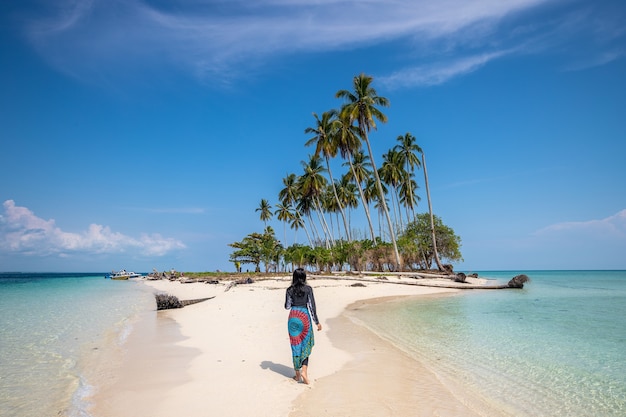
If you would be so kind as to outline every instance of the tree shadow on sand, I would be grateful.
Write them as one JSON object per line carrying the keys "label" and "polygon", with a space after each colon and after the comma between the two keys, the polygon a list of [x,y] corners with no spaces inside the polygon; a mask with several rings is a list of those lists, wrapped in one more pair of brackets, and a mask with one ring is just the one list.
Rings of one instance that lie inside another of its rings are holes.
{"label": "tree shadow on sand", "polygon": [[271,361],[264,361],[259,365],[263,369],[268,369],[283,376],[288,377],[293,377],[294,373],[293,368],[282,364],[278,364]]}

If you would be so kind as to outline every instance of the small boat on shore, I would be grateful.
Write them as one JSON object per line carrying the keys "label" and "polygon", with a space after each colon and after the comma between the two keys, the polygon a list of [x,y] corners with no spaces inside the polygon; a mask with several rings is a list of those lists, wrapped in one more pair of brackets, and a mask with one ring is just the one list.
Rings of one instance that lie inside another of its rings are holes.
{"label": "small boat on shore", "polygon": [[130,278],[138,278],[142,275],[134,272],[127,272],[124,268],[123,270],[117,271],[118,272],[113,271],[109,274],[108,274],[104,277],[107,278],[114,280],[127,280]]}

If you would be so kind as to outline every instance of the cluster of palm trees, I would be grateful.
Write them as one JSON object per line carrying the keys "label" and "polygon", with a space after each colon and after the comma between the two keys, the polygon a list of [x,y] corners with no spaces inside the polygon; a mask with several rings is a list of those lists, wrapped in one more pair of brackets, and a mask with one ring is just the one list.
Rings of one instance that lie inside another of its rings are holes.
{"label": "cluster of palm trees", "polygon": [[[402,268],[402,261],[398,248],[396,235],[415,218],[415,208],[420,199],[416,192],[415,170],[422,167],[424,160],[422,149],[417,145],[415,137],[409,133],[397,137],[397,144],[384,154],[381,166],[377,168],[369,139],[370,132],[376,129],[376,122],[386,123],[387,119],[380,108],[389,106],[389,100],[380,96],[372,86],[373,77],[363,74],[353,77],[353,90],[339,90],[335,96],[345,101],[339,110],[332,109],[319,115],[313,112],[315,124],[304,130],[310,136],[305,146],[314,146],[315,150],[308,160],[302,162],[303,172],[299,177],[292,172],[282,179],[283,186],[278,195],[279,202],[274,211],[269,201],[263,198],[257,210],[267,229],[267,223],[274,215],[284,224],[285,242],[287,225],[296,232],[301,229],[305,231],[311,247],[322,246],[330,250],[340,242],[351,242],[354,237],[349,218],[349,210],[362,206],[368,223],[369,238],[373,243],[389,241],[392,245],[396,271]],[[333,174],[330,161],[339,156],[344,160],[345,172],[336,178]],[[371,205],[377,210],[379,217],[379,232],[377,237],[370,209]],[[337,231],[332,230],[332,214],[337,218]],[[389,194],[391,201],[391,211],[387,198]],[[437,265],[441,268],[441,263],[436,256]],[[364,143],[367,151],[362,150]]]}

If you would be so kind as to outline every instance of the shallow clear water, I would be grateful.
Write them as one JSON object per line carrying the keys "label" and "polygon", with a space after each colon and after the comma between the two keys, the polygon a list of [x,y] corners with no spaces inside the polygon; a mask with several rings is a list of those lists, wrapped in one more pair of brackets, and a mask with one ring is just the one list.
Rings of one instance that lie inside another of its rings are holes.
{"label": "shallow clear water", "polygon": [[[469,290],[451,297],[423,298],[371,305],[350,314],[424,363],[447,382],[461,390],[463,398],[479,398],[503,415],[524,416],[626,416],[626,326],[623,321],[626,314],[626,271],[535,271],[526,273],[533,280],[522,290]],[[519,272],[480,272],[481,276],[505,282]]]}
{"label": "shallow clear water", "polygon": [[0,414],[4,417],[47,416],[87,416],[84,398],[89,395],[91,387],[85,377],[85,370],[81,368],[81,358],[91,350],[103,348],[105,343],[123,344],[132,327],[132,319],[136,313],[153,307],[154,300],[151,291],[145,286],[135,280],[123,281],[104,280],[104,274],[10,274],[2,273],[0,278]]}
{"label": "shallow clear water", "polygon": [[[588,416],[613,417],[626,415],[626,326],[623,322],[626,312],[626,271],[527,271],[533,281],[522,290],[470,290],[451,297],[421,298],[374,305],[352,312],[356,318],[421,361],[439,375],[444,382],[461,389],[464,398],[479,398],[502,415],[521,416]],[[4,417],[57,416],[88,417],[86,399],[91,389],[81,358],[95,349],[101,349],[109,343],[123,344],[132,327],[133,317],[139,312],[154,309],[152,290],[136,281],[114,281],[102,279],[104,274],[0,274],[0,415]],[[482,276],[506,281],[518,272],[479,272]]]}

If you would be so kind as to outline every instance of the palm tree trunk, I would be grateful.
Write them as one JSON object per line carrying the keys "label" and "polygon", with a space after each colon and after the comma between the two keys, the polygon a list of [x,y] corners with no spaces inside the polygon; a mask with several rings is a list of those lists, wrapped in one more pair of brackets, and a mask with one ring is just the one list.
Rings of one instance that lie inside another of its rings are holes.
{"label": "palm tree trunk", "polygon": [[382,225],[383,219],[383,215],[382,204],[377,210],[378,223],[379,233],[380,238],[383,239],[383,230]]}
{"label": "palm tree trunk", "polygon": [[405,207],[406,220],[407,226],[411,222],[410,213],[410,208],[408,204]]}
{"label": "palm tree trunk", "polygon": [[405,204],[405,211],[407,222],[407,226],[411,221],[410,210],[412,210],[413,204],[413,198],[411,182],[410,173],[407,168],[405,168],[406,176],[404,180],[406,184],[406,187],[408,187],[408,199]]}
{"label": "palm tree trunk", "polygon": [[431,225],[431,233],[433,245],[435,260],[437,264],[439,271],[443,271],[444,269],[439,258],[437,248],[433,214],[431,200],[430,196],[428,179],[427,170],[425,160],[425,156],[422,151],[422,165],[424,170],[425,180],[425,184],[430,215]]}
{"label": "palm tree trunk", "polygon": [[[310,212],[306,214],[309,220],[309,223],[311,227],[311,231],[313,235],[314,240],[320,241],[322,240]],[[314,247],[314,245],[312,242],[311,247]]]}
{"label": "palm tree trunk", "polygon": [[330,249],[331,244],[334,240],[331,229],[330,231],[320,202],[317,197],[313,197],[314,203],[317,207],[316,211],[317,211],[319,220],[325,235],[326,245],[327,249]]}
{"label": "palm tree trunk", "polygon": [[370,213],[369,206],[363,192],[362,186],[356,174],[352,161],[352,154],[348,154],[348,159],[353,177],[356,184],[358,188],[361,199],[369,226],[371,237],[372,242],[375,243],[376,239],[374,229],[372,222]]}
{"label": "palm tree trunk", "polygon": [[[313,240],[312,240],[308,230],[306,226],[306,224],[304,224],[303,228],[307,237],[307,238],[309,242],[310,247],[313,247]],[[297,234],[297,229],[296,232]],[[294,242],[295,244],[295,241]]]}
{"label": "palm tree trunk", "polygon": [[400,227],[400,230],[403,226],[402,217],[401,213],[400,204],[399,191],[396,185],[391,188],[393,188],[395,199],[395,203],[392,196],[392,203],[394,206],[393,208],[394,212],[395,224],[396,228]]}
{"label": "palm tree trunk", "polygon": [[346,235],[348,242],[352,241],[351,240],[350,233],[346,216],[342,205],[338,196],[331,170],[328,157],[326,157],[327,168],[335,199],[342,217],[344,224]]}
{"label": "palm tree trunk", "polygon": [[396,262],[395,266],[397,270],[402,270],[402,265],[396,242],[395,234],[393,226],[387,205],[385,201],[381,182],[374,160],[372,151],[370,143],[368,139],[367,132],[363,129],[361,129],[365,141],[367,146],[370,158],[370,162],[372,165],[372,169],[376,178],[377,186],[381,200],[382,205],[386,216],[389,229],[390,233],[391,240],[393,245]]}
{"label": "palm tree trunk", "polygon": [[412,219],[410,218],[408,212],[407,215],[408,223],[415,219],[415,210],[414,206],[415,204],[413,194],[413,189],[412,185],[411,178],[409,175],[409,167],[407,162],[407,186],[409,187],[410,209],[412,217]]}

